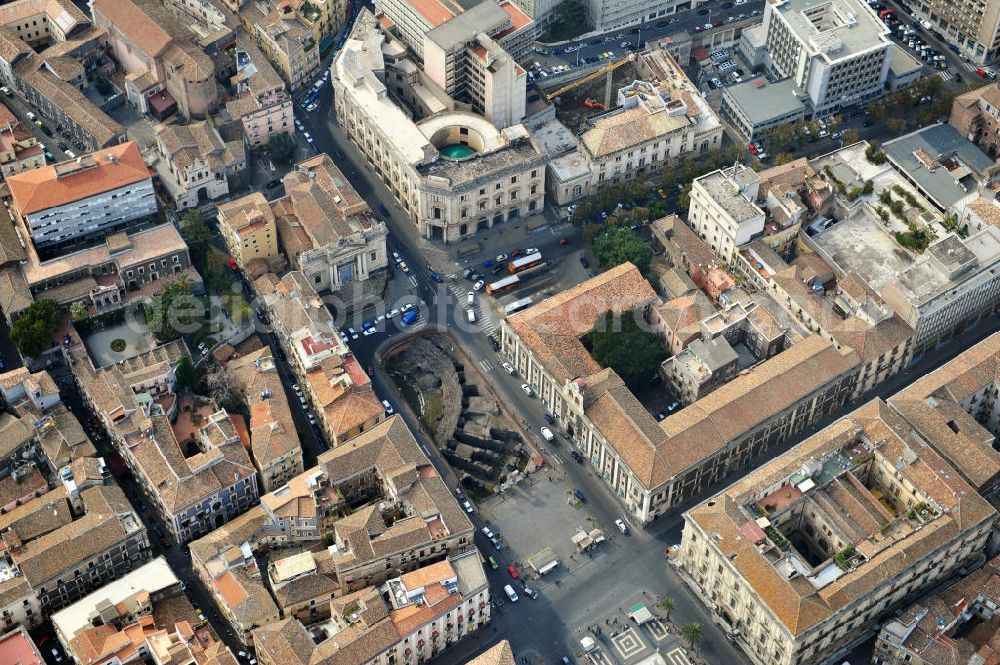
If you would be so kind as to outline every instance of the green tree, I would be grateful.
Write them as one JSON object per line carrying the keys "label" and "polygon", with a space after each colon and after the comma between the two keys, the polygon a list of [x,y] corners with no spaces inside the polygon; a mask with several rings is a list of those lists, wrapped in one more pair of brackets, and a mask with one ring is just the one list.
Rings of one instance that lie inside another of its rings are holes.
{"label": "green tree", "polygon": [[189,209],[182,214],[181,219],[180,232],[183,238],[190,249],[195,261],[199,262],[206,252],[209,242],[213,235],[212,231],[208,226],[200,217],[197,209]]}
{"label": "green tree", "polygon": [[698,642],[700,642],[703,636],[702,632],[703,628],[701,623],[697,622],[690,622],[683,625],[681,629],[681,634],[688,643],[691,648],[694,648]]}
{"label": "green tree", "polygon": [[667,209],[665,204],[661,201],[654,201],[649,205],[648,212],[648,221],[654,221],[662,218],[667,215]]}
{"label": "green tree", "polygon": [[71,318],[75,321],[81,321],[89,317],[89,311],[86,305],[83,301],[74,301],[70,307],[70,312]]}
{"label": "green tree", "polygon": [[611,268],[626,262],[631,262],[644,274],[648,271],[652,256],[652,252],[649,246],[636,236],[629,228],[620,227],[610,230],[594,239],[593,246],[594,254],[604,268]]}
{"label": "green tree", "polygon": [[578,0],[567,0],[556,7],[554,20],[551,29],[551,35],[558,39],[567,39],[585,33],[590,29],[586,11],[583,3]]}
{"label": "green tree", "polygon": [[194,388],[196,384],[196,376],[195,369],[190,356],[185,354],[179,358],[175,369],[175,375],[177,386],[190,390]]}
{"label": "green tree", "polygon": [[659,336],[640,326],[636,319],[636,314],[628,310],[618,315],[609,310],[596,323],[593,329],[582,338],[593,358],[602,366],[612,368],[622,379],[629,388],[636,389],[648,385],[660,364],[667,358],[667,353]]}
{"label": "green tree", "polygon": [[31,304],[20,318],[15,321],[11,329],[10,336],[22,354],[29,357],[36,357],[46,349],[51,340],[53,332],[63,320],[64,314],[62,306],[56,301],[49,299],[40,299]]}
{"label": "green tree", "polygon": [[182,279],[165,286],[146,304],[145,313],[147,325],[159,342],[164,343],[178,338],[186,332],[193,332],[204,313],[203,305],[192,295],[192,287],[189,281]]}
{"label": "green tree", "polygon": [[858,142],[860,139],[860,131],[856,128],[851,127],[844,130],[843,135],[843,141],[844,145],[851,145]]}
{"label": "green tree", "polygon": [[890,132],[894,134],[898,134],[902,132],[905,128],[905,122],[897,117],[890,117],[886,123],[887,128]]}
{"label": "green tree", "polygon": [[688,211],[690,204],[690,199],[692,184],[689,180],[680,193],[678,200],[678,208],[684,212]]}
{"label": "green tree", "polygon": [[886,110],[886,106],[884,102],[878,101],[874,101],[868,104],[868,108],[872,121],[879,122],[885,118]]}
{"label": "green tree", "polygon": [[669,613],[673,610],[675,606],[675,602],[673,598],[669,597],[665,597],[659,601],[659,607],[664,610],[666,619],[669,620]]}
{"label": "green tree", "polygon": [[272,160],[278,164],[290,164],[296,152],[296,145],[294,140],[288,133],[276,133],[268,140],[267,147]]}
{"label": "green tree", "polygon": [[794,160],[794,156],[787,152],[782,152],[774,156],[773,162],[775,166],[786,164]]}

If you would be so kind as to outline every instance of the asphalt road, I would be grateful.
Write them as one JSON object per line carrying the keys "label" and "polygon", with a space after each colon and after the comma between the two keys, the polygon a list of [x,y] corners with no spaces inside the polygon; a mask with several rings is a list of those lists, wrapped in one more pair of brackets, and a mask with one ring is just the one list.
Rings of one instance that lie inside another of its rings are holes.
{"label": "asphalt road", "polygon": [[[723,26],[738,19],[742,15],[749,18],[755,11],[761,16],[765,2],[761,0],[752,0],[741,6],[722,7],[731,4],[732,0],[714,0],[710,2],[699,4],[697,8],[688,10],[631,28],[620,29],[598,36],[591,36],[585,39],[575,39],[559,45],[560,54],[554,48],[552,53],[536,53],[537,59],[548,65],[568,64],[575,67],[583,60],[611,50],[619,58],[627,52],[620,43],[628,41],[632,51],[650,41],[685,30],[696,36],[696,28],[703,31],[705,24],[721,21]],[[567,46],[574,46],[584,44],[582,49],[568,53],[564,52]]]}

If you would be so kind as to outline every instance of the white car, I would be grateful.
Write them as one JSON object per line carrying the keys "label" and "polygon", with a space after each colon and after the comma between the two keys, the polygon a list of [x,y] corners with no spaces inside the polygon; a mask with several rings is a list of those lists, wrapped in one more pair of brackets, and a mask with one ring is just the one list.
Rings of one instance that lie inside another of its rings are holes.
{"label": "white car", "polygon": [[474,509],[468,500],[462,502],[462,504],[467,513],[473,513]]}
{"label": "white car", "polygon": [[627,535],[629,534],[629,530],[628,526],[624,522],[624,521],[620,519],[615,519],[615,523],[618,528],[623,534]]}
{"label": "white car", "polygon": [[496,256],[495,260],[498,264],[508,259],[508,255],[506,254],[501,254],[497,256]]}
{"label": "white car", "polygon": [[392,255],[394,259],[397,263],[401,262],[402,260],[398,252],[394,251],[393,250]]}
{"label": "white car", "polygon": [[394,410],[391,404],[388,400],[382,400],[382,404],[384,408],[386,415],[393,415]]}
{"label": "white car", "polygon": [[311,112],[315,111],[317,107],[317,103],[313,103],[309,104],[306,108],[306,112]]}
{"label": "white car", "polygon": [[492,531],[486,526],[482,526],[481,530],[487,537],[488,538],[492,539],[494,535]]}
{"label": "white car", "polygon": [[516,372],[514,368],[510,363],[506,362],[505,361],[502,365],[503,369],[513,376]]}
{"label": "white car", "polygon": [[404,313],[413,309],[415,305],[412,303],[406,303],[400,308],[400,312]]}
{"label": "white car", "polygon": [[478,292],[479,291],[483,288],[484,284],[484,280],[478,280],[473,286],[473,290]]}
{"label": "white car", "polygon": [[400,309],[393,309],[392,311],[387,314],[386,315],[386,319],[390,319],[396,316],[400,313]]}
{"label": "white car", "polygon": [[358,338],[358,333],[352,328],[348,328],[348,332],[353,340],[357,340]]}
{"label": "white car", "polygon": [[542,436],[547,442],[551,442],[554,438],[552,431],[547,427],[543,426],[539,430]]}
{"label": "white car", "polygon": [[528,384],[525,383],[521,385],[521,388],[528,397],[533,397],[534,393],[532,389]]}
{"label": "white car", "polygon": [[366,329],[362,332],[364,336],[368,336],[378,333],[377,328],[373,327]]}
{"label": "white car", "polygon": [[309,132],[303,132],[303,136],[307,141],[311,141],[313,139],[312,138]]}
{"label": "white car", "polygon": [[534,254],[539,252],[540,251],[536,248],[527,248],[525,251],[525,255],[529,255]]}
{"label": "white car", "polygon": [[409,272],[409,269],[405,262],[406,261],[401,261],[397,264],[402,272],[407,273]]}

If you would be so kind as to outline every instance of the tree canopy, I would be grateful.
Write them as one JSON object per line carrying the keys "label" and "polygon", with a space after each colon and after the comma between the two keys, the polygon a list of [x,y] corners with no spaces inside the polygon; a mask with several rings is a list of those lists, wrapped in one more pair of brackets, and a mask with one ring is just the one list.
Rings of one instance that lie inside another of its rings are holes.
{"label": "tree canopy", "polygon": [[629,228],[617,227],[608,230],[594,239],[593,244],[594,255],[605,268],[611,268],[626,262],[630,262],[637,266],[642,273],[647,273],[652,259],[652,252],[649,246],[639,238]]}
{"label": "tree canopy", "polygon": [[181,279],[163,287],[148,303],[145,308],[146,321],[149,328],[159,342],[164,343],[178,338],[186,332],[193,332],[198,326],[204,313],[204,308],[199,300],[192,295],[192,286],[189,280]]}
{"label": "tree canopy", "polygon": [[593,329],[583,337],[583,342],[590,351],[592,357],[603,367],[610,367],[619,375],[631,390],[648,385],[660,364],[667,358],[667,352],[661,340],[657,335],[642,328],[630,311],[617,316],[611,311],[607,311],[596,323]]}
{"label": "tree canopy", "polygon": [[293,159],[296,149],[295,141],[288,133],[276,133],[268,140],[267,147],[272,160],[279,164],[289,164]]}
{"label": "tree canopy", "polygon": [[47,346],[51,339],[52,334],[61,322],[64,315],[63,307],[56,301],[49,299],[40,299],[31,304],[21,317],[16,320],[11,328],[10,337],[23,355],[30,357],[37,357]]}

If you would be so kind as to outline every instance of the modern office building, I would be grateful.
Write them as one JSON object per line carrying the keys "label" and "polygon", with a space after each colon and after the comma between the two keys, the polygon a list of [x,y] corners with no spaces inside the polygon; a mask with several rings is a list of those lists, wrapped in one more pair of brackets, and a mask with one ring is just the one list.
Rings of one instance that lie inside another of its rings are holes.
{"label": "modern office building", "polygon": [[763,22],[770,68],[781,78],[791,78],[796,88],[806,93],[814,114],[825,116],[882,95],[891,60],[889,30],[868,5],[860,0],[783,0],[765,4]]}
{"label": "modern office building", "polygon": [[31,241],[39,255],[45,259],[97,244],[116,232],[133,230],[159,219],[157,203],[150,174],[135,143],[128,142],[117,146],[81,156],[76,159],[14,175],[6,178],[12,201],[11,209],[16,219],[30,233]]}
{"label": "modern office building", "polygon": [[994,62],[1000,52],[1000,4],[983,0],[961,4],[940,0],[919,0],[910,5],[915,19],[930,22],[933,29],[941,34],[943,42],[957,45],[961,53],[976,64],[983,65]]}

